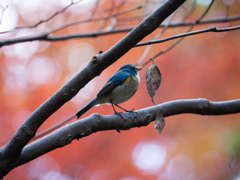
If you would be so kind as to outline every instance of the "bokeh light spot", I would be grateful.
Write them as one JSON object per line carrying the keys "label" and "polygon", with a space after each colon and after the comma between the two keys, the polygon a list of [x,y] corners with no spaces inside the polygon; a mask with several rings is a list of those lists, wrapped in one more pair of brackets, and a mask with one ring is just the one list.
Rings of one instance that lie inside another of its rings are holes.
{"label": "bokeh light spot", "polygon": [[27,70],[29,74],[29,79],[28,79],[31,83],[36,84],[41,84],[48,83],[52,78],[55,72],[55,68],[54,64],[49,58],[45,57],[38,57],[31,61],[31,62],[28,67]]}
{"label": "bokeh light spot", "polygon": [[141,180],[143,179],[132,177],[128,177],[120,179],[121,180]]}
{"label": "bokeh light spot", "polygon": [[[28,42],[16,44],[13,45],[14,52],[13,52],[16,57],[17,55],[17,57],[22,59],[29,60],[37,51],[39,47],[39,43],[38,41],[34,41],[32,42]],[[34,32],[28,31],[30,30],[26,30],[24,31],[20,31],[17,35],[16,37],[28,37],[34,34],[32,33]]]}
{"label": "bokeh light spot", "polygon": [[160,170],[164,164],[166,159],[166,147],[163,145],[158,143],[152,142],[140,142],[140,143],[136,145],[132,153],[132,158],[134,165],[142,171],[147,174],[154,174]]}
{"label": "bokeh light spot", "polygon": [[159,179],[165,179],[165,178],[173,180],[177,180],[181,179],[190,180],[194,179],[195,175],[195,166],[194,162],[188,155],[182,154],[171,159],[171,160],[167,165],[166,169],[164,169],[163,173],[160,174]]}
{"label": "bokeh light spot", "polygon": [[13,119],[12,122],[12,126],[14,130],[17,130],[23,123],[31,114],[31,112],[27,110],[22,110],[17,113],[16,114]]}
{"label": "bokeh light spot", "polygon": [[82,68],[86,66],[86,65],[92,58],[96,53],[93,46],[91,44],[87,43],[80,43],[75,45],[71,48],[71,49],[69,53],[68,63],[68,67],[71,71],[76,72],[74,71],[78,72],[80,68]]}
{"label": "bokeh light spot", "polygon": [[51,171],[59,172],[60,170],[58,162],[53,158],[51,156],[45,155],[47,156],[41,157],[29,163],[30,165],[28,169],[28,173],[27,177],[30,179],[37,179],[45,177],[46,174]]}

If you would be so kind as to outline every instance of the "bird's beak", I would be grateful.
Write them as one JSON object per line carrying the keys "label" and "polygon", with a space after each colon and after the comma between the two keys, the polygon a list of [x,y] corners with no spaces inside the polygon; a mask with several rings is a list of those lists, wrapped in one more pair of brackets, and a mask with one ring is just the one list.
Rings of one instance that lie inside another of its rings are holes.
{"label": "bird's beak", "polygon": [[136,69],[138,71],[140,71],[142,68],[142,66],[137,66]]}

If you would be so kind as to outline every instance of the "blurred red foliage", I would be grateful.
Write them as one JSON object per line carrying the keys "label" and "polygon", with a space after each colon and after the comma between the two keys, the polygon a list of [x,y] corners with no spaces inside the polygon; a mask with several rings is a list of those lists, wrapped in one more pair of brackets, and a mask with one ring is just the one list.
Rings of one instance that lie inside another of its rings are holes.
{"label": "blurred red foliage", "polygon": [[[138,179],[224,179],[234,174],[234,168],[228,168],[229,162],[235,168],[234,161],[238,160],[234,153],[238,155],[239,139],[240,125],[238,113],[237,115],[217,116],[182,115],[166,118],[166,124],[161,135],[156,132],[153,124],[146,127],[136,128],[118,133],[114,131],[100,132],[76,141],[63,148],[55,150],[29,163],[16,168],[6,176],[5,180],[16,179],[96,179],[100,180],[111,179],[133,180]],[[3,47],[0,53],[0,101],[0,145],[6,144],[23,121],[42,103],[46,100],[89,62],[92,57],[100,51],[105,51],[122,38],[127,33],[119,33],[95,38],[74,39],[66,41],[52,42],[29,42]],[[240,58],[239,54],[240,44],[240,35],[239,31],[219,33],[208,33],[185,38],[183,42],[172,50],[158,57],[155,61],[162,73],[162,83],[155,97],[155,102],[160,103],[177,99],[200,98],[206,98],[213,101],[221,101],[239,98],[240,86]],[[42,125],[39,132],[55,124],[73,114],[94,98],[99,89],[118,68],[124,64],[129,63],[135,64],[146,47],[140,47],[133,49],[91,82],[72,100],[65,105]],[[36,31],[30,29],[12,32],[13,38],[19,36],[21,31],[27,34],[43,32],[61,25],[86,17],[89,13],[82,14],[71,8],[55,19],[38,27]],[[139,89],[132,99],[122,105],[127,109],[139,109],[154,105],[147,93],[145,78],[146,66],[140,73],[141,80]],[[36,12],[29,10],[29,14],[34,14],[33,19],[27,15],[23,16],[22,12],[15,7],[18,22],[16,26],[38,21],[62,8],[55,0],[53,5],[37,5],[40,9]],[[58,31],[54,35],[81,33],[90,32],[102,27],[102,22],[94,22],[74,26]],[[112,106],[103,105],[92,109],[82,117],[86,117],[95,112],[102,114],[113,114]],[[152,56],[161,50],[167,48],[172,42],[153,45],[147,57]],[[202,25],[196,28],[203,28],[215,26],[223,27],[234,26],[236,22],[227,23]],[[142,3],[138,1],[131,1],[121,7],[118,11],[124,10]],[[239,10],[239,2],[232,3],[230,15],[236,14]],[[181,33],[184,28],[173,28],[163,36]],[[219,5],[214,8],[210,15],[221,14],[224,8]],[[112,6],[111,1],[106,1],[99,4],[102,9],[106,9]],[[133,157],[146,159],[151,164],[139,164]],[[202,7],[199,7],[191,19],[196,19],[199,15]],[[162,164],[157,164],[153,159],[162,159]],[[148,153],[142,154],[146,147],[151,147]],[[129,22],[128,27],[138,23],[134,21]],[[119,23],[119,28],[127,25]],[[151,40],[151,35],[143,40]],[[81,11],[82,6],[79,5],[77,10]],[[106,21],[105,28],[111,23]],[[129,17],[128,13],[121,18]],[[45,12],[40,12],[43,7]],[[153,171],[153,167],[159,167]],[[158,33],[160,29],[153,33]]]}

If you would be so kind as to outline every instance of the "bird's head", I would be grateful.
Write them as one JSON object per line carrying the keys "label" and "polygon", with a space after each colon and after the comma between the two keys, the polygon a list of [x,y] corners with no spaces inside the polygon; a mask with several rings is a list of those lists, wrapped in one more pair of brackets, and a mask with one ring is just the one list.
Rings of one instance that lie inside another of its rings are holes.
{"label": "bird's head", "polygon": [[125,71],[133,75],[136,75],[138,71],[142,69],[142,67],[140,66],[137,67],[133,65],[129,64],[123,66],[118,70],[121,71],[119,70]]}

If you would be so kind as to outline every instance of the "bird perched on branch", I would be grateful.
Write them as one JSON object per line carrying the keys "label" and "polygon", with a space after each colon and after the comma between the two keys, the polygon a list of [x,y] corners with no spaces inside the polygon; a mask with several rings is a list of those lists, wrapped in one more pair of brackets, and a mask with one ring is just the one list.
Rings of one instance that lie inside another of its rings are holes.
{"label": "bird perched on branch", "polygon": [[102,88],[98,93],[95,99],[94,99],[76,114],[77,118],[77,119],[93,107],[97,105],[100,105],[106,103],[110,103],[112,106],[115,113],[117,113],[114,107],[114,105],[126,111],[129,111],[118,105],[118,104],[122,103],[128,100],[134,95],[138,88],[140,80],[139,76],[138,71],[142,69],[142,67],[137,67],[129,64],[121,67],[109,80]]}

